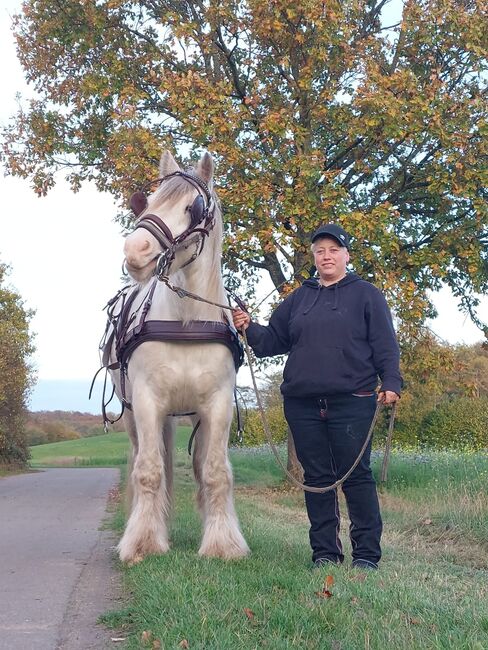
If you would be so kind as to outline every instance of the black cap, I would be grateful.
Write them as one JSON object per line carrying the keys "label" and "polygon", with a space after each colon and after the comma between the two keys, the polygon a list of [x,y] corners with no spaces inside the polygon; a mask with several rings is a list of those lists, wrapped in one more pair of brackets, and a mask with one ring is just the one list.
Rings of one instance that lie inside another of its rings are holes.
{"label": "black cap", "polygon": [[350,239],[348,233],[344,229],[339,226],[335,224],[326,224],[319,227],[313,234],[311,239],[312,243],[319,238],[328,236],[336,239],[340,246],[345,246],[349,251],[350,245]]}

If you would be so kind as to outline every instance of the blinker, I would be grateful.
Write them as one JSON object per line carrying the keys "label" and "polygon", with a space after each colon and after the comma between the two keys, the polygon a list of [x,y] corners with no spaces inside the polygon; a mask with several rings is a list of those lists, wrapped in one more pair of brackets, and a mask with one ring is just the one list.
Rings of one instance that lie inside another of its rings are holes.
{"label": "blinker", "polygon": [[203,219],[205,211],[205,203],[203,198],[200,193],[194,200],[191,206],[190,212],[191,214],[191,227],[194,227],[200,223]]}

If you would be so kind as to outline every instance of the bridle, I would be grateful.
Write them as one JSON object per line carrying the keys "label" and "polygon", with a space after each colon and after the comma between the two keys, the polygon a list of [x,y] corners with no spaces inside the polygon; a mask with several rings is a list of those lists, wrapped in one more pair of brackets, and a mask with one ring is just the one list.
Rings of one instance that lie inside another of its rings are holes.
{"label": "bridle", "polygon": [[137,218],[148,206],[148,201],[144,190],[156,184],[160,185],[168,179],[178,176],[190,183],[198,191],[198,195],[187,209],[190,213],[190,224],[180,235],[174,237],[169,227],[160,217],[152,213],[143,214],[137,221],[134,229],[143,228],[151,233],[156,239],[163,250],[153,259],[157,260],[155,274],[158,278],[164,277],[179,250],[185,250],[195,244],[195,250],[192,255],[180,268],[183,268],[193,262],[203,251],[205,241],[215,224],[215,201],[206,183],[194,174],[182,171],[177,171],[146,183],[140,191],[134,193],[130,200],[130,206]]}

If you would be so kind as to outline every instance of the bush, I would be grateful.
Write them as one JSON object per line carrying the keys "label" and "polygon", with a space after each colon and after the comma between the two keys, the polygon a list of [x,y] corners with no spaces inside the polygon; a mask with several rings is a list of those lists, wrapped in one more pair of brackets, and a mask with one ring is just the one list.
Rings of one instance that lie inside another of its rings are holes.
{"label": "bush", "polygon": [[[264,431],[261,415],[258,409],[250,409],[242,415],[244,429],[242,445],[247,446],[258,446],[267,443],[268,439]],[[288,428],[281,404],[266,408],[266,419],[271,432],[273,442],[280,443],[287,439]],[[236,418],[234,418],[231,429],[231,444],[237,444],[237,431]]]}
{"label": "bush", "polygon": [[425,418],[418,436],[421,443],[433,448],[475,451],[488,448],[488,397],[478,398],[458,397],[451,400],[444,401]]}
{"label": "bush", "polygon": [[58,421],[53,421],[49,422],[44,422],[33,424],[28,422],[25,433],[28,444],[32,446],[48,443],[77,439],[81,437],[79,433],[74,430],[65,423]]}

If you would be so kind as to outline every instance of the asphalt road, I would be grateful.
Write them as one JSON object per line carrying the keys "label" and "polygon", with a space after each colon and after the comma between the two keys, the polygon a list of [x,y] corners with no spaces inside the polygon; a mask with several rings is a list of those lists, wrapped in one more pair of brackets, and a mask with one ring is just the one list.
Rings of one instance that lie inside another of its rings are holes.
{"label": "asphalt road", "polygon": [[120,593],[117,574],[113,564],[113,546],[115,542],[110,531],[100,529],[106,515],[107,502],[110,490],[118,485],[119,473],[118,469],[77,468],[73,469],[52,469],[0,479],[0,650],[100,650],[115,645],[110,643],[110,633],[96,622],[99,615],[110,609],[117,609]]}

